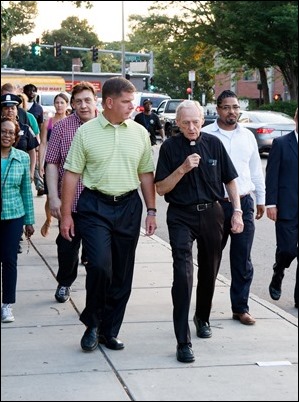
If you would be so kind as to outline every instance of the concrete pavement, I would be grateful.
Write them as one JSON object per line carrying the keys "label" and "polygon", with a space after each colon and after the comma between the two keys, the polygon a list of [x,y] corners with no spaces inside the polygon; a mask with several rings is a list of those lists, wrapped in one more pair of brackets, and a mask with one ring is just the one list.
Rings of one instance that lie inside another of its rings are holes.
{"label": "concrete pavement", "polygon": [[15,323],[1,324],[1,401],[50,401],[54,400],[77,401],[243,401],[298,401],[298,319],[252,294],[250,298],[250,311],[257,321],[255,326],[245,326],[231,319],[229,292],[229,282],[219,274],[217,282],[211,315],[212,339],[198,339],[192,319],[195,306],[195,288],[190,311],[190,323],[195,362],[190,364],[179,363],[175,358],[176,344],[172,321],[171,285],[172,281],[172,261],[170,246],[157,237],[146,237],[142,230],[137,250],[133,289],[119,337],[125,344],[125,350],[113,351],[101,346],[93,353],[83,353],[79,345],[85,328],[78,318],[85,302],[85,269],[80,265],[78,278],[73,286],[71,301],[64,304],[55,301],[57,263],[55,239],[58,232],[57,221],[52,224],[50,235],[44,239],[39,233],[44,220],[44,209],[45,197],[35,197],[36,217],[35,233],[28,254],[24,240],[23,253],[19,255],[17,302],[14,306]]}

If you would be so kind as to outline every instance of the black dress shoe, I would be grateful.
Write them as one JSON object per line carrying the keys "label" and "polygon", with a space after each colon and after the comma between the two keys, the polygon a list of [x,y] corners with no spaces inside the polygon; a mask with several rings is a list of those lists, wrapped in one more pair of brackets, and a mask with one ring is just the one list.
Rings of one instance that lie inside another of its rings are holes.
{"label": "black dress shoe", "polygon": [[192,348],[192,344],[190,343],[186,343],[188,344],[178,344],[177,347],[176,357],[179,362],[188,363],[195,361],[194,352],[193,354]]}
{"label": "black dress shoe", "polygon": [[101,343],[105,345],[108,348],[112,350],[119,350],[124,349],[125,346],[123,342],[117,338],[116,337],[112,337],[107,339],[105,336],[101,335],[99,337],[99,343]]}
{"label": "black dress shoe", "polygon": [[81,348],[85,351],[92,351],[96,349],[98,345],[99,341],[98,336],[98,328],[96,327],[87,327],[86,331],[85,331],[83,336],[81,340]]}
{"label": "black dress shoe", "polygon": [[210,338],[212,335],[212,331],[208,322],[205,322],[199,319],[195,316],[194,316],[193,320],[196,327],[197,336],[201,338]]}
{"label": "black dress shoe", "polygon": [[281,295],[281,288],[282,282],[284,275],[282,272],[274,272],[271,282],[269,286],[269,292],[272,299],[277,301],[278,300],[280,299]]}

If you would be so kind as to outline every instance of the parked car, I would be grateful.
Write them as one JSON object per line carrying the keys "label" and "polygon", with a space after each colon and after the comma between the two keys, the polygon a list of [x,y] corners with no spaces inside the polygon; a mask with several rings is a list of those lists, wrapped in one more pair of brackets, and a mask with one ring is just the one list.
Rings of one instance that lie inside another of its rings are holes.
{"label": "parked car", "polygon": [[[204,127],[208,125],[214,123],[215,119],[216,120],[218,116],[215,112],[215,114],[205,114],[204,117],[205,120],[202,126],[203,127]],[[200,130],[203,131],[205,130]]]}
{"label": "parked car", "polygon": [[159,118],[164,129],[165,135],[168,138],[176,134],[179,130],[176,124],[175,118],[176,116],[176,109],[179,104],[185,100],[183,99],[166,99],[161,102],[158,107],[156,112],[159,117]]}
{"label": "parked car", "polygon": [[271,111],[254,110],[248,111],[241,110],[238,120],[239,123],[254,133],[257,142],[260,153],[269,152],[271,148],[273,139],[281,136],[287,134],[295,129],[295,123],[293,118],[283,113]]}
{"label": "parked car", "polygon": [[[176,109],[179,104],[185,100],[183,99],[169,99],[167,100],[163,100],[158,107],[156,112],[158,115],[165,132],[166,137],[168,138],[178,133],[179,129],[176,123]],[[217,114],[204,114],[205,121],[202,127],[203,127],[214,122],[217,117]]]}

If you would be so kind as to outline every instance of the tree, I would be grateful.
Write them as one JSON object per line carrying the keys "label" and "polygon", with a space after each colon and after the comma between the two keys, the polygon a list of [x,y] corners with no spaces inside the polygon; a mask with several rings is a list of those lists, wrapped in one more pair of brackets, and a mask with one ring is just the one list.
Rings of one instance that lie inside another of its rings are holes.
{"label": "tree", "polygon": [[227,60],[238,60],[250,68],[255,68],[260,71],[263,88],[267,85],[265,69],[271,67],[278,67],[281,72],[288,87],[291,99],[294,100],[298,98],[298,2],[292,1],[257,1],[253,2],[245,1],[193,1],[181,2],[173,1],[176,6],[181,3],[188,16],[193,21],[192,25],[184,25],[185,34],[194,39],[203,40],[210,45],[217,46],[219,54]]}
{"label": "tree", "polygon": [[[162,41],[174,41],[178,42],[184,40],[186,45],[196,42],[206,44],[214,48],[218,60],[226,60],[226,63],[218,64],[218,69],[226,70],[229,64],[237,70],[245,65],[252,69],[259,69],[265,99],[269,98],[266,73],[266,69],[270,67],[279,68],[288,87],[291,99],[297,100],[298,94],[298,2],[292,1],[203,1],[175,1],[163,2],[154,2],[154,4],[149,10],[149,15],[145,18],[138,16],[132,16],[133,31],[142,29],[144,33],[153,32],[152,38],[155,42],[157,37]],[[173,6],[173,17],[168,16]]]}
{"label": "tree", "polygon": [[[190,84],[188,80],[188,74],[190,70],[196,70],[196,80],[194,88],[194,98],[200,100],[203,93],[205,93],[207,101],[211,101],[213,97],[213,53],[210,46],[207,46],[203,43],[194,41],[184,37],[179,17],[175,16],[170,20],[168,15],[164,15],[161,4],[166,2],[159,2],[159,12],[154,6],[149,9],[149,15],[145,17],[138,15],[134,15],[130,16],[132,33],[130,36],[129,51],[140,52],[146,52],[153,51],[154,55],[155,71],[155,86],[159,92],[165,92],[174,98],[187,98],[186,89]],[[154,32],[154,35],[148,35],[148,32]]]}
{"label": "tree", "polygon": [[[94,31],[93,27],[89,26],[86,19],[81,20],[77,17],[72,16],[61,22],[61,28],[56,30],[43,32],[40,40],[40,44],[47,44],[53,46],[55,42],[62,44],[62,55],[58,59],[54,57],[54,47],[41,47],[41,52],[40,56],[32,56],[31,51],[31,47],[22,45],[14,45],[9,56],[6,61],[8,65],[14,68],[22,68],[26,70],[31,70],[54,71],[54,70],[69,71],[72,69],[72,58],[80,58],[82,63],[82,71],[91,71],[92,57],[92,51],[63,49],[63,47],[70,47],[87,48],[91,49],[94,46],[103,49],[104,45],[98,38]],[[120,71],[120,59],[115,58],[109,54],[99,55],[102,71],[116,72]]]}
{"label": "tree", "polygon": [[8,58],[11,48],[11,41],[13,37],[20,34],[25,35],[31,33],[35,26],[34,21],[37,15],[37,1],[10,1],[8,7],[3,7],[2,2],[1,3],[1,58],[5,59]]}
{"label": "tree", "polygon": [[[7,6],[4,6],[1,1],[1,59],[8,59],[11,49],[11,45],[13,37],[19,35],[26,35],[31,33],[35,27],[35,20],[38,14],[37,1],[9,1]],[[78,8],[83,6],[90,9],[93,6],[91,1],[70,1]]]}

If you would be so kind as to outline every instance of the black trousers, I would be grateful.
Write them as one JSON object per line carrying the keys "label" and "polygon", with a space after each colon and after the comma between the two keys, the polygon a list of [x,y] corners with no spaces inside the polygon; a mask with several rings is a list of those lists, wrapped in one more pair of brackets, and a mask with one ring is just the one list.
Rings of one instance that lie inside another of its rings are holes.
{"label": "black trousers", "polygon": [[18,247],[21,235],[23,234],[24,217],[7,220],[1,220],[0,225],[1,242],[0,243],[0,257],[2,280],[2,302],[6,304],[12,304],[16,302],[17,271],[18,251]]}
{"label": "black trousers", "polygon": [[83,246],[86,252],[87,261],[86,270],[86,305],[79,319],[87,326],[99,327],[100,333],[108,338],[117,336],[121,326],[131,291],[136,249],[140,233],[142,210],[142,203],[138,191],[134,191],[128,198],[115,202],[109,202],[98,192],[85,188],[81,194],[77,205],[78,225],[82,239]]}
{"label": "black trousers", "polygon": [[63,238],[61,234],[59,233],[56,239],[58,258],[58,270],[56,278],[60,286],[65,286],[70,287],[77,277],[79,260],[79,251],[81,243],[81,236],[78,229],[78,220],[77,213],[73,213],[72,215],[74,222],[75,232],[75,236],[73,237],[71,242]]}
{"label": "black trousers", "polygon": [[232,204],[226,201],[221,202],[225,216],[223,243],[222,245],[224,250],[229,237],[230,237],[230,248],[229,252],[230,260],[231,279],[230,294],[232,311],[235,313],[242,313],[249,312],[249,307],[248,303],[250,291],[250,287],[253,279],[254,270],[251,258],[251,251],[253,243],[255,230],[254,215],[254,201],[250,194],[241,198],[241,206],[243,213],[243,219],[244,225],[243,232],[238,234],[233,234],[231,231],[231,219],[233,212]]}
{"label": "black trousers", "polygon": [[284,272],[285,268],[289,268],[290,265],[295,258],[297,258],[297,263],[296,276],[295,283],[294,296],[295,303],[298,303],[298,216],[293,220],[286,220],[278,219],[275,224],[277,246],[275,256],[275,263],[273,268],[275,272]]}
{"label": "black trousers", "polygon": [[219,203],[214,203],[213,207],[202,211],[197,211],[191,212],[188,210],[170,205],[167,212],[167,221],[173,260],[173,281],[172,290],[174,330],[178,343],[189,343],[191,339],[188,319],[191,300],[193,281],[193,265],[192,248],[194,240],[197,242],[198,254],[197,258],[198,266],[196,298],[196,308],[195,313],[198,319],[208,322],[210,315],[216,280],[222,256],[222,243],[224,216],[223,210]]}

